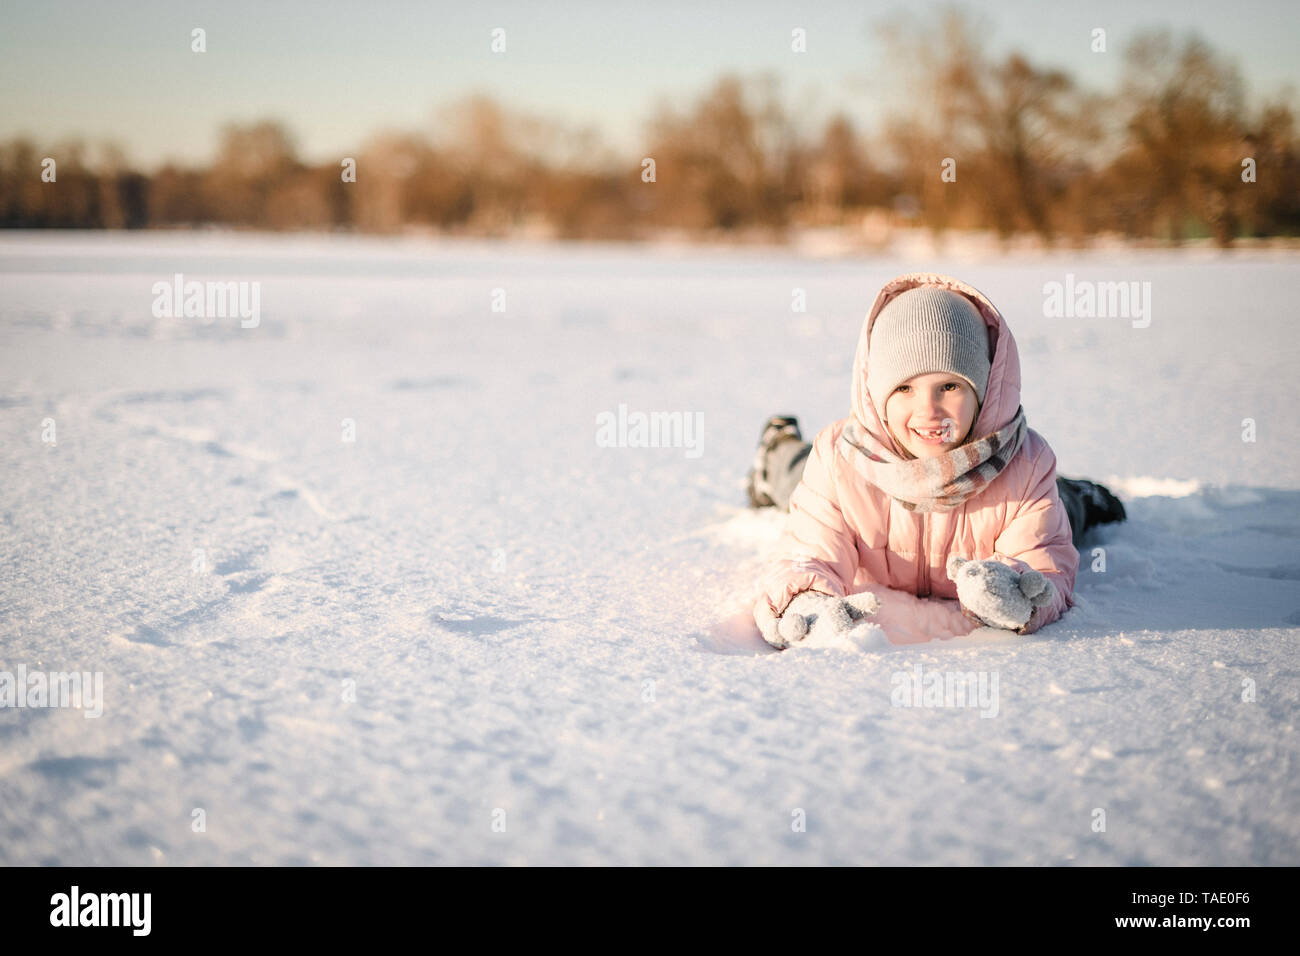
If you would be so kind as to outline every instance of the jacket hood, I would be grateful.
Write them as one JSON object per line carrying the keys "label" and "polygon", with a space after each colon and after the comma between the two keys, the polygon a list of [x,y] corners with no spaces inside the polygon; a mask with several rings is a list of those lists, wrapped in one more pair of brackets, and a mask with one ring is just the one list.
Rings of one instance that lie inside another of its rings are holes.
{"label": "jacket hood", "polygon": [[1017,346],[1002,315],[986,296],[973,287],[952,277],[930,273],[908,273],[891,280],[881,289],[862,327],[853,366],[851,405],[853,418],[870,435],[900,456],[905,454],[878,415],[869,397],[867,383],[870,333],[877,316],[888,302],[907,290],[922,286],[931,286],[951,290],[967,297],[974,303],[988,328],[991,353],[991,367],[984,400],[972,429],[971,438],[978,438],[1000,430],[1010,423],[1020,409],[1021,372]]}

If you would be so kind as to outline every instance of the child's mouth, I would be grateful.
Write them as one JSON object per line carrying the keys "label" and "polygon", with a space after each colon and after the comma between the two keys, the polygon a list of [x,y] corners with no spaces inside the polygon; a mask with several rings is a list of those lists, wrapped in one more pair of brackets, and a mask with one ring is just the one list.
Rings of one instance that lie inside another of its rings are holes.
{"label": "child's mouth", "polygon": [[909,429],[918,439],[927,444],[937,445],[947,443],[948,435],[948,430],[945,426],[935,429],[918,430],[914,428]]}

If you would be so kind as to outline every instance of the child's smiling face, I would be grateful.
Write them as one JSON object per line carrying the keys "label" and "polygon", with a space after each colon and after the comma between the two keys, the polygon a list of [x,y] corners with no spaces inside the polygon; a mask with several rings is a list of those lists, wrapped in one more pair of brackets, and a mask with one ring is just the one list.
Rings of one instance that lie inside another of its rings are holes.
{"label": "child's smiling face", "polygon": [[[941,372],[916,375],[896,387],[885,403],[886,423],[895,439],[916,458],[935,457],[957,447],[965,441],[973,424],[978,408],[978,399],[969,382],[959,376]],[[933,438],[917,432],[930,432],[938,429],[939,434]]]}

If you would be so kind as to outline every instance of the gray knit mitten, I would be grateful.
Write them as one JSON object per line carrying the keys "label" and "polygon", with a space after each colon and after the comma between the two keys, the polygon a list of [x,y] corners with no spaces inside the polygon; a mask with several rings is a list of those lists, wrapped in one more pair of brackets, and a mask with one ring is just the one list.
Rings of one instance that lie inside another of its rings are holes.
{"label": "gray knit mitten", "polygon": [[945,565],[948,577],[956,583],[960,605],[984,623],[993,627],[1018,630],[1028,624],[1034,607],[1049,605],[1054,597],[1054,585],[1040,572],[1031,568],[1022,573],[994,559],[971,560],[952,554]]}
{"label": "gray knit mitten", "polygon": [[840,598],[808,589],[794,596],[780,618],[758,618],[758,624],[765,640],[773,646],[782,649],[811,636],[816,638],[848,636],[879,608],[880,602],[872,592],[864,592]]}

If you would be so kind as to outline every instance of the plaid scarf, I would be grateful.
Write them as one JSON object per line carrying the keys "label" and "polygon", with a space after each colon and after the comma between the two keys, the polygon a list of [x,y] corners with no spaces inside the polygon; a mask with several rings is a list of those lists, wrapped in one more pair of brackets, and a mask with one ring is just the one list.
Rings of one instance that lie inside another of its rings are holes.
{"label": "plaid scarf", "polygon": [[1023,442],[1027,426],[1022,405],[1011,421],[1001,430],[930,458],[902,459],[874,438],[852,418],[843,430],[837,448],[862,477],[894,498],[907,510],[921,512],[946,511],[954,509],[988,485],[1014,457]]}

